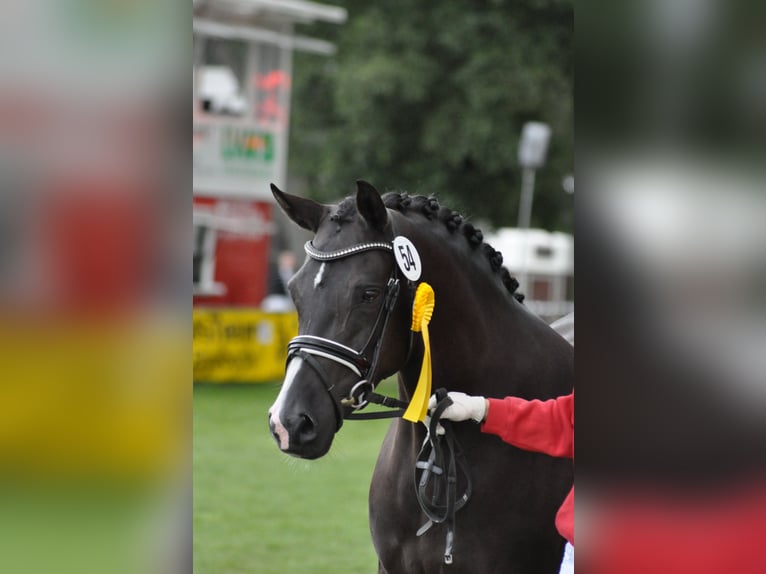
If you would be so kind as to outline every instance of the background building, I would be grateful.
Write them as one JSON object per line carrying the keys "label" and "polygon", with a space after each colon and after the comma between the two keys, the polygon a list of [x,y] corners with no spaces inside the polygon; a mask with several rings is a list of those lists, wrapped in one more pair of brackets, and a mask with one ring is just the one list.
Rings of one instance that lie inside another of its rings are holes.
{"label": "background building", "polygon": [[[279,257],[280,247],[271,241],[276,232],[270,183],[286,186],[293,50],[329,55],[336,51],[332,43],[295,34],[295,25],[318,22],[343,23],[347,16],[344,8],[297,0],[198,0],[193,3],[193,192],[194,254],[193,265],[194,299],[194,380],[237,381],[262,381],[278,379],[283,373],[286,344],[297,328],[295,313],[272,313],[262,308],[267,295],[283,295],[284,277],[289,275],[289,258]],[[271,305],[269,309],[288,310],[288,306]]]}
{"label": "background building", "polygon": [[520,283],[520,291],[525,294],[524,304],[532,311],[550,322],[574,310],[574,240],[572,235],[559,232],[550,232],[538,229],[502,228],[486,236],[486,241],[503,254],[503,264]]}

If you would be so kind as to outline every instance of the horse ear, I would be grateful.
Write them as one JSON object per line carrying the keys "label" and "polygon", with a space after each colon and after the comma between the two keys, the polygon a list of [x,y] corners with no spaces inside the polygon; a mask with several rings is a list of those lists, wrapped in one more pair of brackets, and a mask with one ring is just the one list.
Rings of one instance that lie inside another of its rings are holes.
{"label": "horse ear", "polygon": [[357,191],[356,200],[358,212],[375,230],[383,231],[388,220],[388,213],[379,193],[375,187],[366,181],[361,180],[357,180]]}
{"label": "horse ear", "polygon": [[318,202],[283,192],[272,183],[270,186],[273,194],[277,202],[286,215],[297,224],[303,228],[313,232],[316,232],[326,211],[326,207]]}

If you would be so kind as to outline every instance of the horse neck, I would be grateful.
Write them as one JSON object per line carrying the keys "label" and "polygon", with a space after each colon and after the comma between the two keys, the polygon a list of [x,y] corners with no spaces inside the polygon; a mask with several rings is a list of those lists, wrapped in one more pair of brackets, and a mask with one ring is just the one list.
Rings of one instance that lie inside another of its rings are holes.
{"label": "horse neck", "polygon": [[[530,320],[537,320],[516,302],[500,283],[500,279],[490,271],[488,263],[480,252],[470,250],[462,236],[449,234],[435,223],[416,225],[409,221],[404,234],[409,236],[417,246],[423,263],[423,275],[421,279],[433,287],[435,295],[434,313],[429,327],[433,372],[433,389],[443,387],[475,394],[497,395],[503,392],[503,383],[516,380],[523,387],[531,359],[540,355],[536,337],[527,340],[523,334],[529,331]],[[420,334],[415,334],[416,349],[407,365],[402,369],[400,382],[404,396],[412,396],[422,361],[422,346]],[[515,389],[508,383],[506,394],[517,390],[524,394],[523,388]]]}

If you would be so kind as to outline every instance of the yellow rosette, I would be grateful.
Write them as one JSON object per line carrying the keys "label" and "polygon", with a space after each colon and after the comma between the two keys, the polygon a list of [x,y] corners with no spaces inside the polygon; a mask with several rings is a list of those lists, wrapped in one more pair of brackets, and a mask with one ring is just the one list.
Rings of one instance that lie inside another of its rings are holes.
{"label": "yellow rosette", "polygon": [[428,325],[432,317],[435,304],[435,296],[432,287],[424,282],[419,284],[414,298],[411,330],[415,332],[422,332],[424,347],[423,361],[417,385],[408,407],[403,416],[404,419],[415,423],[424,421],[427,413],[427,406],[431,394],[432,376],[432,368]]}

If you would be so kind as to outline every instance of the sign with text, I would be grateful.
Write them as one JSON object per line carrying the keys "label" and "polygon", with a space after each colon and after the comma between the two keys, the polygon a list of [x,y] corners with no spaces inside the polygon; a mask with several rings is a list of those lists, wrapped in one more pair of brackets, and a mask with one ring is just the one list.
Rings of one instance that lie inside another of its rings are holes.
{"label": "sign with text", "polygon": [[290,340],[297,335],[298,327],[297,313],[269,313],[256,309],[248,308],[236,309],[194,308],[193,313],[193,377],[195,382],[232,382],[251,383],[281,381],[284,375],[287,345]]}
{"label": "sign with text", "polygon": [[268,183],[279,180],[278,173],[280,162],[279,155],[280,151],[279,140],[284,134],[271,128],[238,121],[228,121],[213,117],[196,117],[193,126],[193,174],[195,191],[207,191],[245,193],[249,195],[256,189],[260,189],[263,194],[268,194]]}

